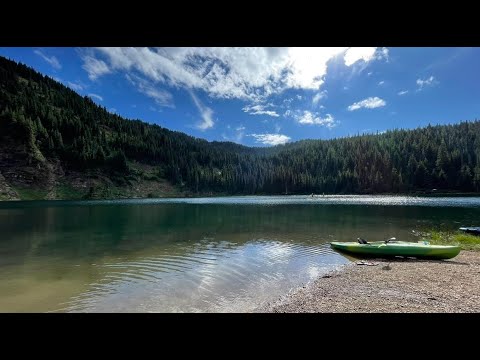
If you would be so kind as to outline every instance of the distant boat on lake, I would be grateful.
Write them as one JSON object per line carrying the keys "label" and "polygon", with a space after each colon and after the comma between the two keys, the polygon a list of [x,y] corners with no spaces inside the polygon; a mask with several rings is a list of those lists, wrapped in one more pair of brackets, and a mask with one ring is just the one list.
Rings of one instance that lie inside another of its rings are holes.
{"label": "distant boat on lake", "polygon": [[458,229],[467,233],[476,235],[480,236],[480,227],[461,227]]}

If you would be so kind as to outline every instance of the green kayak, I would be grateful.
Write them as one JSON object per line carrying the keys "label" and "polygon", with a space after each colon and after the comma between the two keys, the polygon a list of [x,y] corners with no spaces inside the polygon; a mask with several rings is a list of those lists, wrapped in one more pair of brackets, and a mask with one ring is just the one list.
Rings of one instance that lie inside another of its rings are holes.
{"label": "green kayak", "polygon": [[330,242],[332,248],[341,251],[353,254],[368,256],[377,256],[390,257],[397,256],[412,257],[428,259],[449,259],[458,255],[460,251],[460,247],[456,246],[447,246],[426,244],[422,242],[417,243],[398,241],[385,243],[385,241],[379,241],[375,242],[370,242],[366,244],[362,244],[355,242]]}

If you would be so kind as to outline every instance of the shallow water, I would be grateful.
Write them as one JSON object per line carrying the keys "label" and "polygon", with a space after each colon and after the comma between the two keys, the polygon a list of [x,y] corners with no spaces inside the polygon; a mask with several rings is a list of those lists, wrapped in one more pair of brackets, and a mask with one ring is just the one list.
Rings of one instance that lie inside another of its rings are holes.
{"label": "shallow water", "polygon": [[477,225],[480,218],[480,198],[433,198],[378,196],[259,196],[242,197],[89,201],[0,202],[0,312],[47,311],[134,312],[235,312],[251,311],[264,303],[275,299],[292,289],[349,260],[329,249],[328,241],[351,241],[360,236],[369,240],[380,240],[393,236],[400,240],[417,240],[413,231],[431,228],[455,229],[461,226]]}

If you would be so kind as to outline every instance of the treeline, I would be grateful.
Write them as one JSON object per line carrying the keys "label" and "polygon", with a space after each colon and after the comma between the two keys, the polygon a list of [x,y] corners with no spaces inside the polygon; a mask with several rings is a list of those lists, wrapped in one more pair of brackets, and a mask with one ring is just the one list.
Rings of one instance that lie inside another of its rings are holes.
{"label": "treeline", "polygon": [[480,191],[480,121],[464,122],[457,125],[434,126],[413,130],[394,130],[378,135],[366,135],[330,140],[309,140],[268,148],[251,148],[227,142],[209,142],[137,120],[129,120],[108,112],[105,108],[97,105],[88,97],[82,97],[70,89],[22,64],[0,57],[0,139],[4,144],[11,143],[22,144],[24,154],[40,161],[59,159],[66,170],[102,169],[105,173],[126,176],[130,173],[129,162],[134,161],[154,165],[158,170],[158,177],[167,179],[174,184],[194,191],[239,194],[328,193],[395,193],[431,189],[465,191]]}

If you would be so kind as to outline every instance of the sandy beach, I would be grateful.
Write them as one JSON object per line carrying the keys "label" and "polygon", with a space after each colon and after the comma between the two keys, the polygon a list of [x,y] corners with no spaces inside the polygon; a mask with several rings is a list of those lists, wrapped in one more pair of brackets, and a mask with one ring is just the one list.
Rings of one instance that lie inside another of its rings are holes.
{"label": "sandy beach", "polygon": [[389,260],[379,259],[357,260],[329,273],[273,302],[258,309],[259,312],[291,313],[305,312],[334,313],[338,312],[373,313],[415,313],[432,312],[436,313],[471,312],[480,312],[480,252],[463,251],[454,259],[438,261],[407,259],[397,259]]}

